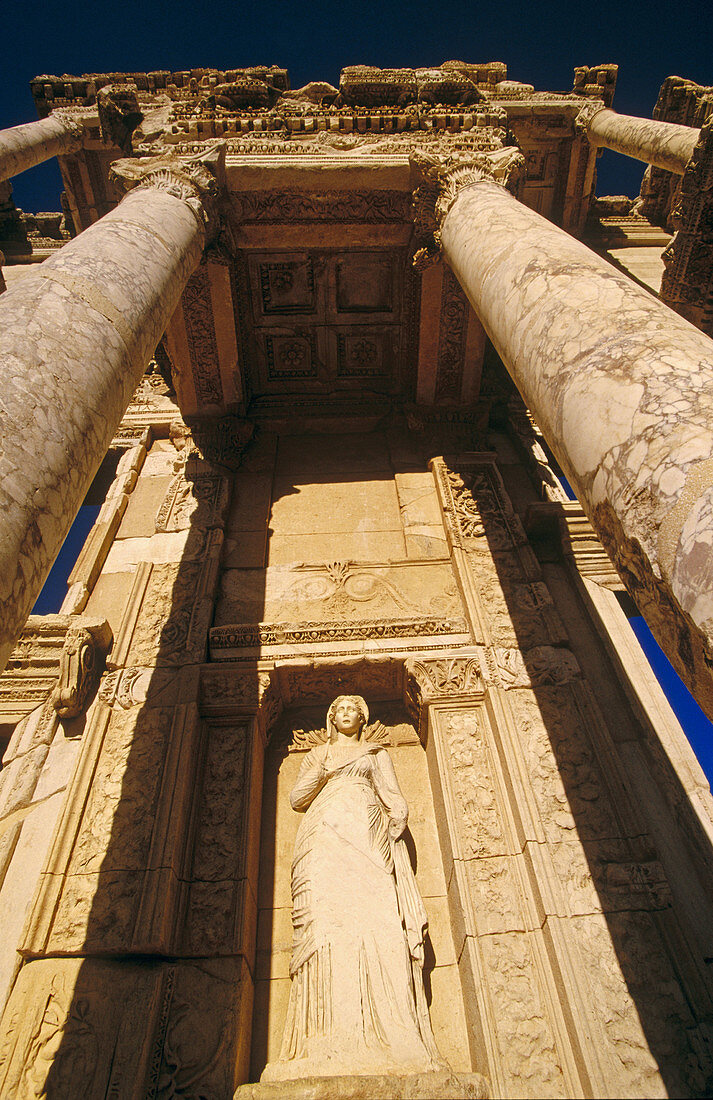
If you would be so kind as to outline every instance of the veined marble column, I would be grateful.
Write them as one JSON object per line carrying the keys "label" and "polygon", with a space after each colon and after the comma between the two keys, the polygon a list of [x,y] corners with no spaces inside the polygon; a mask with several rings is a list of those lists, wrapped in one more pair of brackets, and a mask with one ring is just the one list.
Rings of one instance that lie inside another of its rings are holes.
{"label": "veined marble column", "polygon": [[485,179],[482,169],[426,164],[426,194],[437,176],[442,186],[436,208],[443,251],[621,575],[671,661],[709,715],[713,713],[713,341],[563,231],[515,200],[500,184]]}
{"label": "veined marble column", "polygon": [[700,135],[700,129],[662,121],[620,114],[596,103],[589,103],[580,113],[577,120],[594,146],[607,148],[682,176]]}
{"label": "veined marble column", "polygon": [[0,596],[0,664],[2,668],[113,437],[131,397],[202,253],[218,174],[222,169],[224,149],[216,149],[200,162],[119,162],[118,174],[140,184],[113,210],[0,297],[0,360],[3,382],[0,394]]}
{"label": "veined marble column", "polygon": [[82,125],[68,113],[53,113],[46,118],[0,131],[0,182],[10,178],[53,157],[74,152],[82,146]]}

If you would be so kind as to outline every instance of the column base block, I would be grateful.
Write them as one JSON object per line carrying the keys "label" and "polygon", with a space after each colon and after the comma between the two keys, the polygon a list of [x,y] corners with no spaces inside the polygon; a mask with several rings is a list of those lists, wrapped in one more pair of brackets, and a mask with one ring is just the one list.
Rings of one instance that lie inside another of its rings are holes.
{"label": "column base block", "polygon": [[460,1074],[445,1071],[441,1072],[404,1075],[359,1075],[304,1078],[279,1082],[246,1084],[239,1087],[234,1094],[234,1100],[487,1100],[491,1096],[488,1079],[479,1073]]}

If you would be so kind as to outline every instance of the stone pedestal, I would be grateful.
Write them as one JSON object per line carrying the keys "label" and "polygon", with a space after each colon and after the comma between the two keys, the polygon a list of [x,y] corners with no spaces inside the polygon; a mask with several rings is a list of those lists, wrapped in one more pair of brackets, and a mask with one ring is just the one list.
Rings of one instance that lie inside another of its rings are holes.
{"label": "stone pedestal", "polygon": [[0,181],[8,179],[50,158],[74,152],[82,146],[82,125],[67,114],[53,114],[46,118],[0,131]]}
{"label": "stone pedestal", "polygon": [[588,105],[587,113],[580,115],[580,120],[591,143],[598,147],[604,147],[677,174],[682,175],[697,143],[700,131],[696,128],[655,120],[619,114],[607,108],[596,109],[592,112]]}
{"label": "stone pedestal", "polygon": [[487,1079],[479,1074],[455,1074],[445,1071],[440,1073],[429,1073],[401,1076],[394,1075],[362,1076],[314,1077],[278,1083],[242,1085],[235,1091],[234,1100],[486,1100],[490,1095]]}
{"label": "stone pedestal", "polygon": [[149,359],[203,250],[205,233],[202,191],[206,180],[192,183],[189,171],[175,173],[167,166],[145,176],[149,186],[139,186],[113,211],[2,296],[0,304],[0,352],[4,381],[0,413],[3,532],[0,541],[0,597],[3,607],[0,658],[2,668],[83,499]]}
{"label": "stone pedestal", "polygon": [[445,168],[439,205],[443,250],[512,377],[558,459],[623,579],[674,665],[708,713],[713,713],[713,683],[710,672],[713,649],[712,543],[710,518],[713,500],[713,343],[704,335],[557,227],[515,201],[501,185],[471,176],[459,191],[454,173]]}

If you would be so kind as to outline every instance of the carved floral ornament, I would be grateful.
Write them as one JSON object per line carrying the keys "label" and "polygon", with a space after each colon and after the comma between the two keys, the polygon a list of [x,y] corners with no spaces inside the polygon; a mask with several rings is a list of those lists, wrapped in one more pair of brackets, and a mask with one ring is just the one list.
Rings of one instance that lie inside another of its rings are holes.
{"label": "carved floral ornament", "polygon": [[209,241],[215,237],[219,228],[219,211],[225,184],[225,165],[226,147],[224,142],[214,142],[209,148],[196,156],[188,157],[169,154],[138,159],[128,158],[114,161],[110,169],[110,178],[127,192],[134,188],[153,188],[164,191],[184,202],[190,208]]}
{"label": "carved floral ornament", "polygon": [[602,111],[607,109],[607,105],[600,100],[588,100],[583,103],[574,121],[575,130],[588,136],[589,127],[594,117]]}
{"label": "carved floral ornament", "polygon": [[512,193],[516,192],[526,173],[526,158],[516,147],[500,147],[486,153],[474,153],[446,156],[437,156],[420,152],[413,153],[409,160],[418,181],[413,193],[415,236],[421,246],[414,256],[414,267],[420,269],[437,259],[441,248],[441,229],[445,218],[463,189],[485,182],[500,184]]}

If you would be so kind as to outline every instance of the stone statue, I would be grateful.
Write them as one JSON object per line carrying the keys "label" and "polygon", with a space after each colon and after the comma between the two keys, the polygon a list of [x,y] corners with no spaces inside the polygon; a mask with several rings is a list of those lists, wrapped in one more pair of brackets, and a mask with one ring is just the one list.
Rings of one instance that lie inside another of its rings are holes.
{"label": "stone statue", "polygon": [[424,942],[427,919],[403,838],[409,812],[387,750],[362,738],[369,711],[361,696],[339,696],[327,710],[327,741],[308,752],[291,795],[292,808],[305,815],[298,831],[292,867],[293,939],[291,992],[280,1058],[266,1067],[262,1082],[326,1076],[432,1073],[446,1068],[433,1038],[422,981]]}

